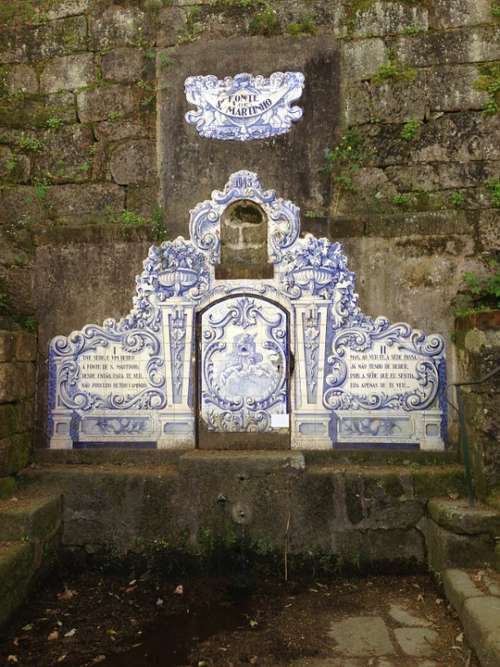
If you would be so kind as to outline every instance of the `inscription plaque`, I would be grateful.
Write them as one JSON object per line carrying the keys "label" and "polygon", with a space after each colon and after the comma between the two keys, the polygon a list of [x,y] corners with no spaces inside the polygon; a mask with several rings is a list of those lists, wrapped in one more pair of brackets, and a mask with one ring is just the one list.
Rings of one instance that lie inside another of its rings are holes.
{"label": "inscription plaque", "polygon": [[185,82],[185,90],[187,101],[197,107],[197,111],[188,111],[185,116],[187,122],[194,125],[200,136],[213,139],[246,141],[256,139],[263,139],[289,132],[292,124],[302,117],[303,111],[299,106],[289,106],[301,96],[304,83],[304,75],[299,72],[276,72],[267,77],[243,73],[221,80],[212,75],[188,77]]}

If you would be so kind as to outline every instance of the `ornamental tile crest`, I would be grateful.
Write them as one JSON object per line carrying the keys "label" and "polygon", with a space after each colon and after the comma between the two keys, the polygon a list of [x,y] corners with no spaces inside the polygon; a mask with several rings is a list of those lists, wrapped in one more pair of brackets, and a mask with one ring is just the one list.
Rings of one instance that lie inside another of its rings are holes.
{"label": "ornamental tile crest", "polygon": [[302,94],[304,83],[304,75],[299,72],[275,72],[268,77],[243,73],[220,79],[213,75],[188,77],[185,82],[185,90],[187,101],[198,108],[194,111],[188,111],[185,115],[186,122],[194,126],[200,136],[213,139],[247,141],[258,139],[265,139],[289,132],[293,122],[297,122],[303,116],[303,110],[297,106],[291,106]]}
{"label": "ornamental tile crest", "polygon": [[[111,319],[51,340],[49,350],[49,433],[52,448],[111,445],[168,448],[196,446],[197,433],[227,433],[289,434],[292,448],[392,447],[443,449],[447,436],[445,340],[438,334],[427,334],[403,322],[391,323],[384,317],[371,318],[362,312],[356,290],[356,275],[350,270],[341,244],[307,234],[300,238],[300,208],[263,187],[255,173],[243,170],[231,175],[226,185],[190,211],[190,236],[152,246],[137,278],[132,311],[119,321]],[[274,277],[264,279],[216,280],[215,265],[221,262],[221,222],[227,208],[239,201],[252,202],[260,208],[266,221],[268,261],[274,265]]]}

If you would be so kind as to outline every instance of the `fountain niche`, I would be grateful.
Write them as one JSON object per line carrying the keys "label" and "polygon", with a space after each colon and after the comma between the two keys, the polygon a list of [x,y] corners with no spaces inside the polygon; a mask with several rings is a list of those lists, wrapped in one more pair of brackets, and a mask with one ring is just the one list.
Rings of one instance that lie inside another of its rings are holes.
{"label": "fountain niche", "polygon": [[301,238],[299,207],[263,188],[255,172],[240,171],[233,174],[222,191],[213,191],[211,198],[199,204],[190,212],[190,240],[182,238],[152,246],[137,281],[132,311],[119,321],[107,320],[101,325],[88,325],[67,336],[57,336],[50,342],[50,444],[51,448],[96,447],[218,448],[225,449],[288,448],[311,449],[354,448],[443,449],[446,438],[445,363],[443,339],[438,335],[427,335],[405,323],[391,323],[384,317],[373,319],[360,310],[353,275],[340,245],[308,234]]}

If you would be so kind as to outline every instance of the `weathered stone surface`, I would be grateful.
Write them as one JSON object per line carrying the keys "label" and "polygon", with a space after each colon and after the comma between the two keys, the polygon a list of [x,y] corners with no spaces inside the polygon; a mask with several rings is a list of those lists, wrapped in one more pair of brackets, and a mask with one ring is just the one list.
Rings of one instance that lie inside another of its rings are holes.
{"label": "weathered stone surface", "polygon": [[0,364],[0,402],[11,402],[22,398],[25,392],[24,385],[24,378],[18,366],[14,363],[7,362]]}
{"label": "weathered stone surface", "polygon": [[394,621],[400,625],[414,627],[427,627],[432,624],[424,618],[415,615],[407,609],[399,604],[391,604],[389,610],[389,614]]}
{"label": "weathered stone surface", "polygon": [[344,655],[353,657],[376,656],[390,654],[394,653],[394,648],[390,639],[387,627],[382,618],[371,616],[359,616],[344,619],[340,621],[332,623],[330,628],[329,635],[336,643],[335,650]]}
{"label": "weathered stone surface", "polygon": [[473,28],[443,32],[429,32],[410,37],[401,37],[389,41],[388,45],[392,50],[396,58],[405,64],[412,66],[429,66],[437,64],[473,63],[500,59],[500,38],[498,28],[487,26]]}
{"label": "weathered stone surface", "polygon": [[133,45],[144,38],[144,25],[145,13],[138,8],[114,5],[109,7],[103,12],[98,11],[91,17],[90,27],[91,43],[96,50],[100,50],[124,44],[129,45]]}
{"label": "weathered stone surface", "polygon": [[459,534],[476,535],[483,533],[488,533],[493,537],[500,537],[500,513],[485,505],[477,504],[471,508],[466,500],[456,501],[437,498],[432,498],[428,504],[428,512],[434,521],[446,529]]}
{"label": "weathered stone surface", "polygon": [[8,403],[0,404],[0,438],[6,438],[10,435],[28,431],[32,426],[33,410],[34,404],[32,400],[25,400],[12,403]]}
{"label": "weathered stone surface", "polygon": [[343,73],[347,81],[354,80],[363,80],[371,78],[377,70],[386,60],[387,56],[383,39],[379,38],[371,38],[342,43],[342,61]]}
{"label": "weathered stone surface", "polygon": [[[95,142],[90,126],[79,124],[66,126],[57,130],[46,130],[41,137],[45,149],[36,158],[33,170],[41,179],[49,176],[52,183],[69,182],[67,181],[82,182],[90,180],[92,172],[92,161],[93,157],[91,149]],[[52,191],[50,189],[49,198]]]}
{"label": "weathered stone surface", "polygon": [[0,38],[0,62],[13,63],[23,63],[86,50],[87,44],[87,22],[85,16],[74,16],[55,21],[45,22],[38,26],[17,26],[15,30],[4,30]]}
{"label": "weathered stone surface", "polygon": [[425,30],[428,28],[428,11],[425,7],[415,6],[410,6],[401,2],[385,3],[381,1],[377,1],[358,8],[352,8],[349,3],[337,12],[336,22],[337,28],[342,36],[363,37],[382,36],[401,33],[410,28]]}
{"label": "weathered stone surface", "polygon": [[45,96],[39,95],[31,97],[15,96],[0,101],[0,126],[10,128],[45,127],[49,118],[56,117],[68,123],[76,122],[76,111],[73,93],[65,92]]}
{"label": "weathered stone surface", "polygon": [[15,609],[21,604],[27,591],[31,573],[33,554],[33,547],[31,544],[19,542],[5,544],[0,546],[0,626],[4,623]]}
{"label": "weathered stone surface", "polygon": [[101,59],[101,66],[104,79],[125,83],[136,81],[143,79],[147,61],[144,51],[137,48],[133,48],[121,47],[113,50],[103,55]]}
{"label": "weathered stone surface", "polygon": [[455,27],[485,23],[491,23],[492,18],[491,9],[491,2],[488,0],[475,0],[473,3],[468,0],[455,0],[451,3],[450,0],[435,0],[432,4],[431,14],[433,27],[439,29],[445,29]]}
{"label": "weathered stone surface", "polygon": [[125,203],[125,193],[118,185],[97,183],[86,185],[67,185],[53,186],[50,191],[50,201],[54,217],[59,220],[69,222],[78,222],[98,220],[111,214],[123,210]]}
{"label": "weathered stone surface", "polygon": [[127,86],[116,84],[107,86],[103,86],[93,90],[82,91],[77,95],[78,111],[79,117],[82,122],[89,122],[103,120],[117,116],[128,114],[137,109],[139,105],[140,93],[137,89]]}
{"label": "weathered stone surface", "polygon": [[156,163],[155,146],[153,142],[142,140],[134,140],[122,144],[112,152],[110,163],[110,167],[111,173],[115,182],[122,185],[136,183],[146,182],[150,181],[156,177]]}
{"label": "weathered stone surface", "polygon": [[0,331],[0,362],[13,361],[15,357],[15,353],[16,337],[15,333],[8,331]]}
{"label": "weathered stone surface", "polygon": [[444,569],[450,568],[473,567],[481,567],[491,565],[494,560],[494,540],[486,535],[469,536],[456,534],[446,530],[438,525],[431,518],[421,521],[421,529],[425,536],[429,567],[436,572],[440,572]]}
{"label": "weathered stone surface", "polygon": [[156,41],[159,48],[172,47],[176,45],[178,36],[185,27],[186,14],[180,7],[174,7],[168,8],[162,8],[158,14],[157,25],[157,32]]}
{"label": "weathered stone surface", "polygon": [[127,205],[128,209],[136,212],[146,218],[150,218],[159,209],[158,194],[158,185],[147,185],[142,184],[138,185],[129,185],[127,189]]}
{"label": "weathered stone surface", "polygon": [[33,186],[18,186],[14,187],[5,187],[0,189],[0,224],[6,225],[21,220],[39,221],[44,219],[45,213],[41,201],[35,197]]}
{"label": "weathered stone surface", "polygon": [[380,85],[374,85],[367,82],[356,83],[348,87],[345,93],[346,116],[349,124],[360,124],[370,122],[383,122],[400,123],[413,119],[423,119],[427,108],[427,71],[419,70],[414,80],[390,80]]}
{"label": "weathered stone surface", "polygon": [[99,141],[110,141],[115,142],[130,138],[153,138],[155,133],[155,118],[154,114],[142,113],[139,118],[111,121],[105,121],[94,124],[94,129],[96,136]]}
{"label": "weathered stone surface", "polygon": [[477,597],[466,600],[461,617],[464,627],[466,637],[475,649],[484,667],[497,667],[500,663],[500,598],[488,596]]}
{"label": "weathered stone surface", "polygon": [[0,499],[5,499],[11,497],[14,493],[16,489],[16,482],[14,477],[2,477],[0,480]]}
{"label": "weathered stone surface", "polygon": [[26,182],[29,178],[31,167],[30,159],[26,155],[20,154],[14,154],[8,146],[0,145],[0,177],[5,179],[6,182]]}
{"label": "weathered stone surface", "polygon": [[47,18],[50,20],[54,20],[77,15],[82,14],[89,9],[91,3],[90,0],[63,0],[50,7],[47,12]]}
{"label": "weathered stone surface", "polygon": [[478,90],[474,85],[478,78],[478,71],[475,65],[455,65],[432,68],[428,78],[429,90],[428,94],[429,104],[431,111],[462,111],[468,109],[482,109],[489,96],[485,91]]}
{"label": "weathered stone surface", "polygon": [[432,657],[436,652],[432,645],[437,643],[438,637],[438,633],[430,628],[395,628],[394,633],[398,642],[405,654],[417,657]]}
{"label": "weathered stone surface", "polygon": [[19,434],[15,434],[0,440],[0,477],[10,475],[16,474],[28,465],[31,456],[32,438],[31,433],[27,432]]}
{"label": "weathered stone surface", "polygon": [[38,78],[35,69],[29,65],[21,64],[12,65],[6,69],[5,82],[6,89],[10,95],[21,92],[27,94],[33,94],[38,93],[39,86],[38,83]]}
{"label": "weathered stone surface", "polygon": [[62,499],[60,494],[49,494],[29,496],[25,495],[13,502],[8,500],[0,503],[0,541],[11,541],[25,539],[42,538],[47,534],[52,533],[58,529],[61,523],[62,513]]}
{"label": "weathered stone surface", "polygon": [[447,598],[460,615],[463,605],[467,599],[485,595],[475,584],[467,572],[459,569],[446,569],[441,574],[444,588]]}
{"label": "weathered stone surface", "polygon": [[25,362],[30,361],[35,361],[37,353],[37,340],[35,335],[25,331],[16,331],[15,356],[17,361]]}
{"label": "weathered stone surface", "polygon": [[479,239],[483,250],[488,251],[500,250],[500,236],[498,232],[500,215],[499,211],[495,210],[481,212],[478,223]]}
{"label": "weathered stone surface", "polygon": [[[442,115],[424,124],[419,128],[415,139],[409,142],[403,141],[400,135],[401,127],[394,125],[380,125],[371,129],[366,141],[373,149],[373,160],[376,166],[417,162],[457,162],[466,163],[472,161],[495,161],[500,159],[500,145],[490,140],[500,132],[500,115],[489,116],[479,112],[470,111]],[[410,113],[410,107],[406,107]],[[412,117],[417,118],[416,114]]]}
{"label": "weathered stone surface", "polygon": [[41,91],[45,93],[52,93],[64,90],[71,90],[80,88],[88,85],[94,81],[96,73],[93,53],[85,53],[83,54],[64,56],[55,58],[48,63],[43,70],[40,79],[40,83]]}

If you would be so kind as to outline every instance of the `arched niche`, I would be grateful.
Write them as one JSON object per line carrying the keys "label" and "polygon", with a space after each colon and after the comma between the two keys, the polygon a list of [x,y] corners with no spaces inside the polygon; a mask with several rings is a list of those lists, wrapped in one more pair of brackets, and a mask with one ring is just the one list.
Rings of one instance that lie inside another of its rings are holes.
{"label": "arched niche", "polygon": [[249,199],[239,199],[228,206],[221,217],[220,226],[220,264],[215,265],[215,276],[219,279],[233,279],[237,278],[246,279],[273,278],[273,265],[269,262],[268,249],[268,218],[263,208],[255,202]]}

